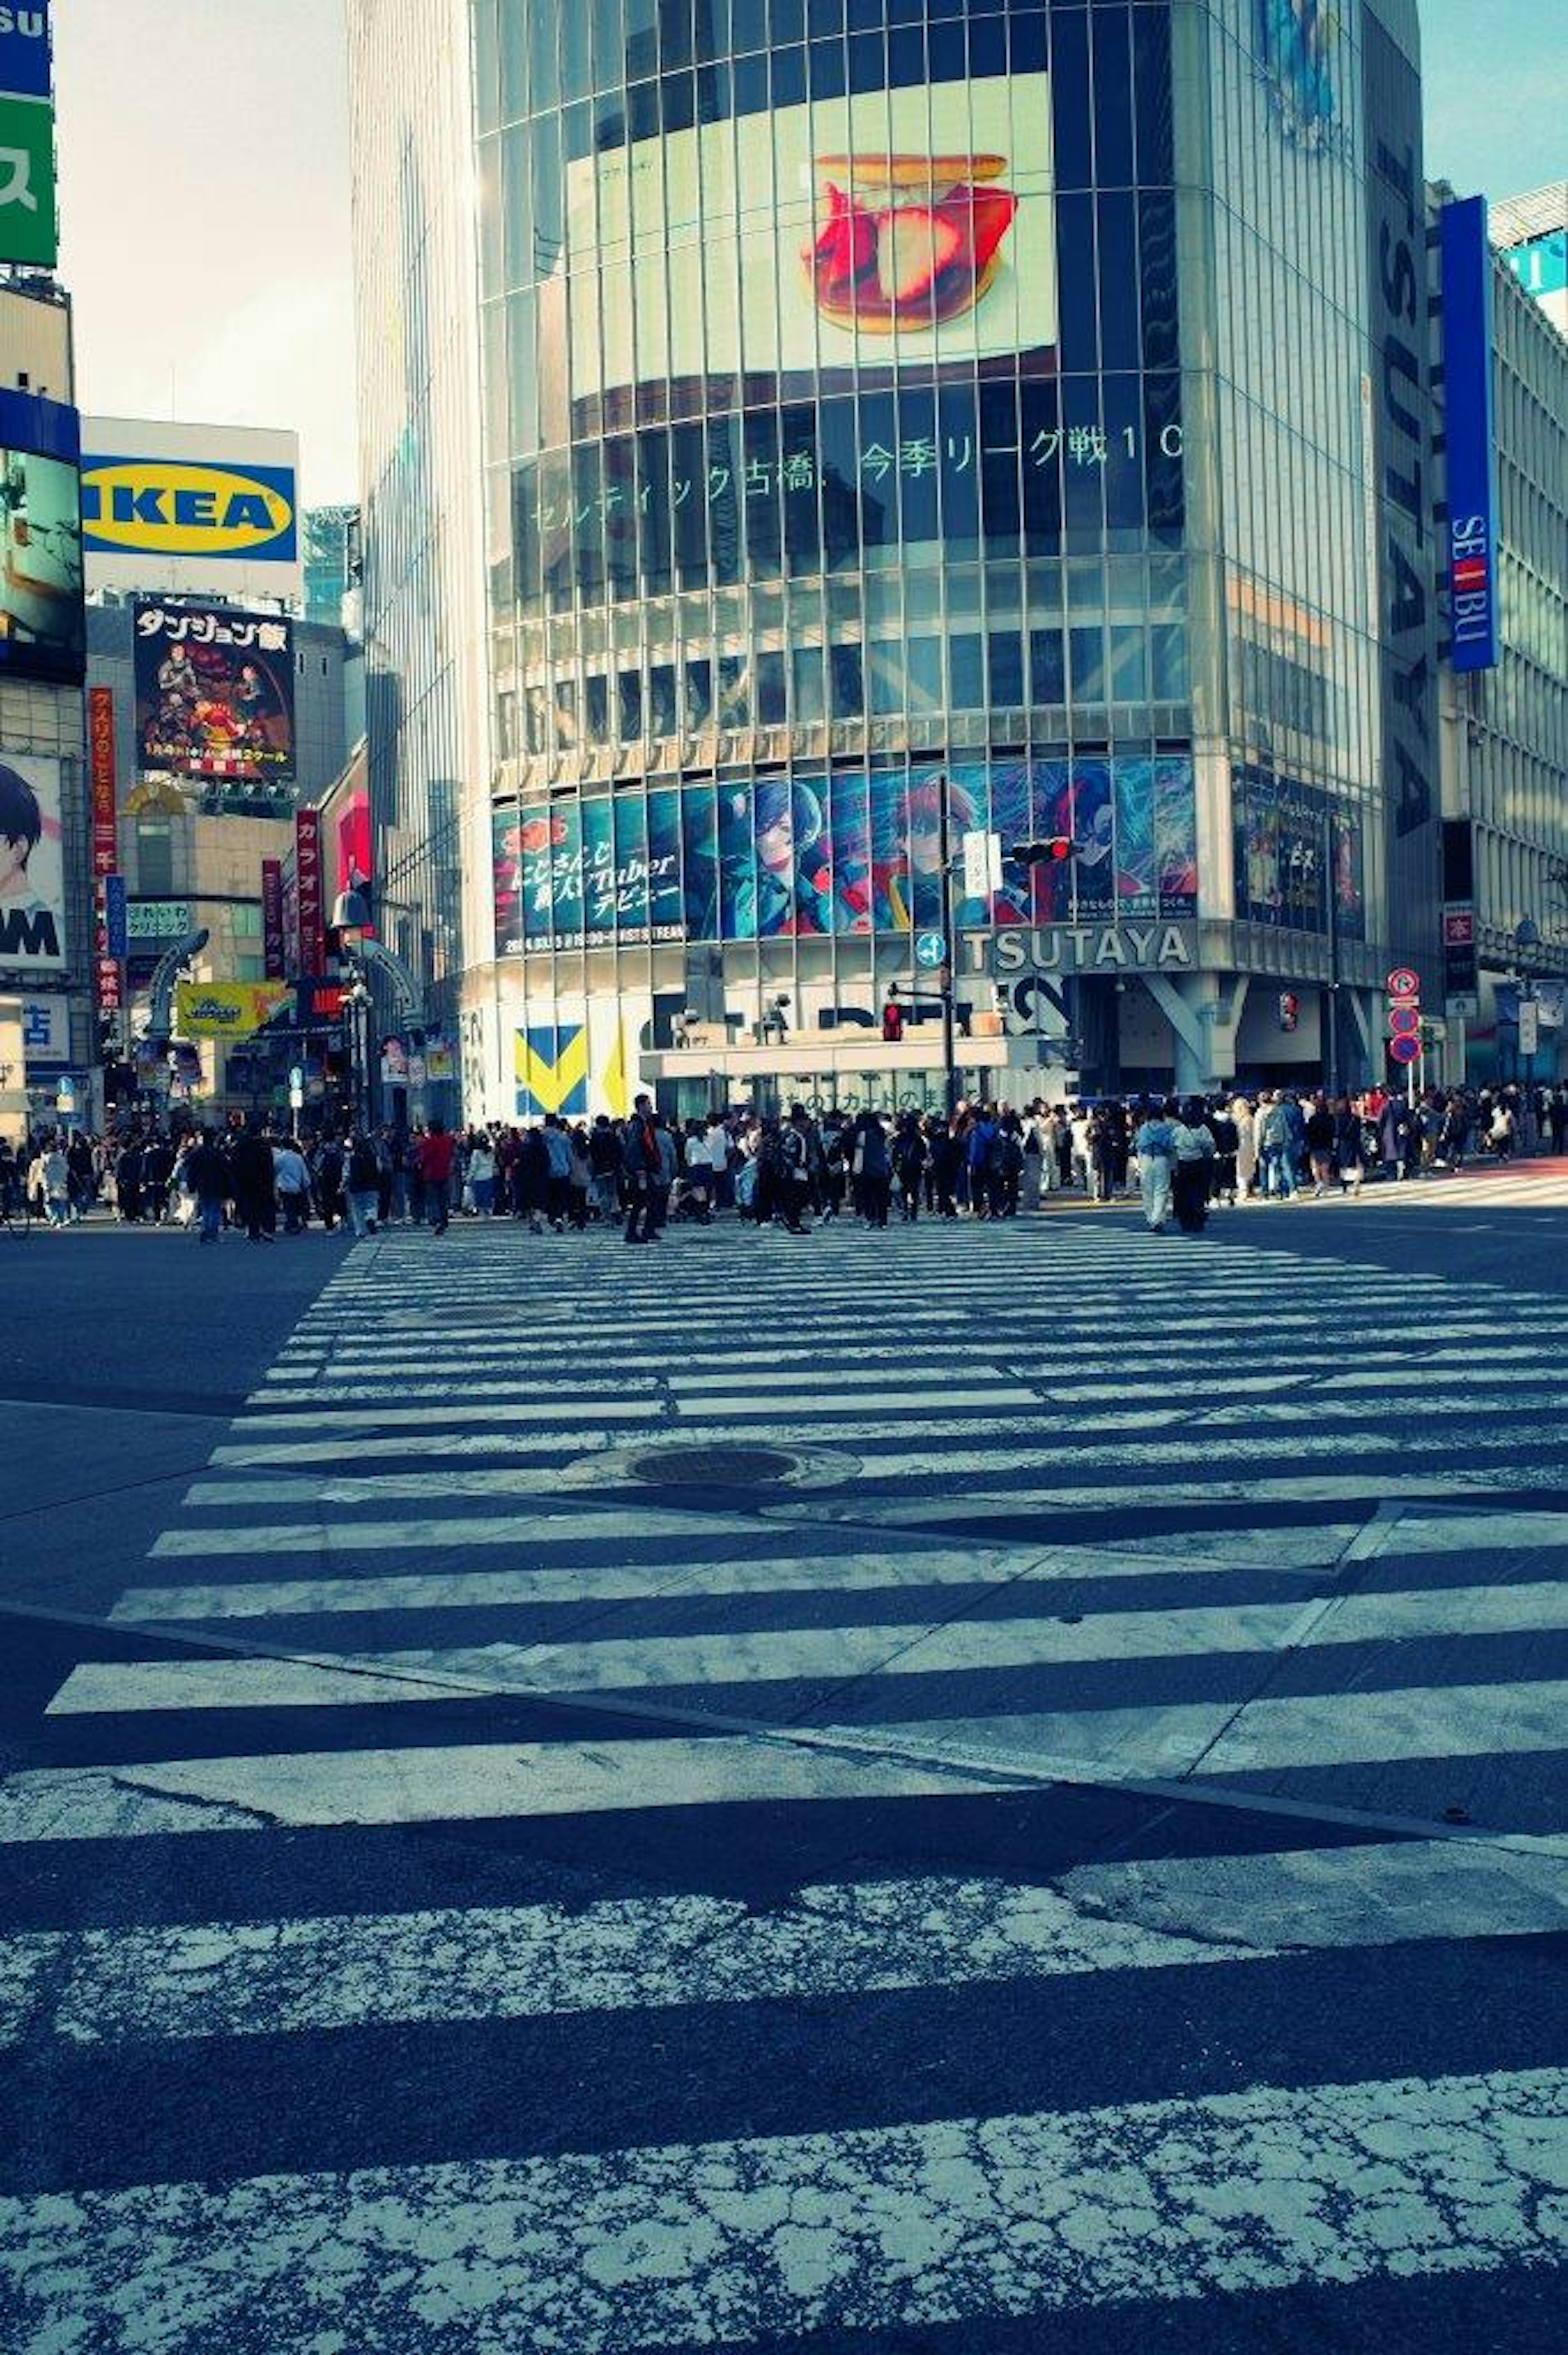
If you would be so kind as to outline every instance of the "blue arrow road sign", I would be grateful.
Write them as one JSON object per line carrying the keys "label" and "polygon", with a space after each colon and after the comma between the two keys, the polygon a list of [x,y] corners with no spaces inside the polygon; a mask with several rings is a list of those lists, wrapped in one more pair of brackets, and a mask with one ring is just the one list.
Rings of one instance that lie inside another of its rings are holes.
{"label": "blue arrow road sign", "polygon": [[932,969],[938,967],[946,962],[946,942],[943,934],[937,932],[926,932],[917,936],[915,953],[916,964],[924,968]]}

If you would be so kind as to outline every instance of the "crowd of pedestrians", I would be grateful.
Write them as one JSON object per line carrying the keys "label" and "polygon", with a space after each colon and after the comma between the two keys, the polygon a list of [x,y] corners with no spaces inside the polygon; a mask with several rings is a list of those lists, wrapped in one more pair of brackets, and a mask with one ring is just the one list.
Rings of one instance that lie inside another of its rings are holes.
{"label": "crowd of pedestrians", "polygon": [[225,1130],[38,1136],[20,1154],[0,1143],[0,1192],[24,1192],[35,1214],[58,1226],[77,1223],[100,1204],[124,1224],[187,1226],[209,1242],[228,1228],[259,1243],[313,1227],[361,1236],[408,1222],[444,1233],[451,1218],[513,1220],[533,1232],[620,1229],[630,1244],[653,1241],[672,1219],[703,1224],[727,1213],[763,1230],[852,1217],[874,1229],[896,1220],[1002,1220],[1075,1192],[1098,1205],[1137,1196],[1151,1227],[1200,1232],[1212,1206],[1355,1194],[1372,1177],[1396,1183],[1532,1148],[1568,1151],[1568,1086],[1535,1090],[1427,1091],[1414,1101],[1379,1087],[1348,1097],[1285,1090],[1229,1092],[1198,1100],[1111,1099],[1060,1105],[961,1104],[955,1114],[812,1112],[798,1104],[778,1119],[743,1109],[672,1124],[642,1095],[629,1118],[490,1124],[450,1134],[436,1120],[408,1132],[364,1125],[307,1138],[234,1116]]}

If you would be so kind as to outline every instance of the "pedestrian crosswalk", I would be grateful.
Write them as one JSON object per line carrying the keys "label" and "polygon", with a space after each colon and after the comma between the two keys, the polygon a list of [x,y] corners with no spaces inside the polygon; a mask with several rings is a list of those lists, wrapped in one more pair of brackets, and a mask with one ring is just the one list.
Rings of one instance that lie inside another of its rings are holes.
{"label": "pedestrian crosswalk", "polygon": [[1568,1163],[1560,1158],[1551,1162],[1535,1161],[1518,1164],[1472,1163],[1458,1170],[1436,1169],[1412,1182],[1382,1183],[1364,1188],[1355,1199],[1359,1205],[1409,1207],[1417,1204],[1476,1210],[1568,1209]]}
{"label": "pedestrian crosswalk", "polygon": [[[397,1234],[356,1248],[308,1313],[48,1700],[30,1756],[0,1774],[0,2049],[50,2125],[0,2140],[0,2344],[23,2355],[430,2355],[1022,2348],[1064,2316],[1082,2346],[1202,2346],[1355,2344],[1371,2297],[1393,2345],[1435,2336],[1428,2304],[1484,2282],[1499,2345],[1568,2251],[1560,2192],[1568,2094],[1553,1961],[1568,1922],[1568,1473],[1561,1450],[1560,1305],[1552,1295],[1301,1256],[1261,1218],[1234,1249],[1155,1238],[1121,1222],[759,1236],[720,1227],[623,1256],[610,1238]],[[1279,2318],[1304,2286],[1327,2300],[1299,2339]]]}

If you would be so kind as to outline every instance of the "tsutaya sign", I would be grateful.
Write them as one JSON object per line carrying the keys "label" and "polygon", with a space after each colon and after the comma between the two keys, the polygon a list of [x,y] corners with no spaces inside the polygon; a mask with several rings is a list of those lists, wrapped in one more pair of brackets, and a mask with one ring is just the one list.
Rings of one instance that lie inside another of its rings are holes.
{"label": "tsutaya sign", "polygon": [[1126,923],[1081,923],[964,934],[960,942],[960,963],[965,970],[1001,976],[1031,969],[1044,974],[1109,974],[1118,972],[1192,970],[1197,964],[1196,926],[1171,922]]}

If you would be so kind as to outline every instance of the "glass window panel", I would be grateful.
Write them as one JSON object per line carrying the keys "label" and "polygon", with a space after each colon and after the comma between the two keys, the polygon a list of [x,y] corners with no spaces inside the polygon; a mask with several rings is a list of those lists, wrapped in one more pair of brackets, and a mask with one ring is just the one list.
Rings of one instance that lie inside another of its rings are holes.
{"label": "glass window panel", "polygon": [[1100,314],[1101,362],[1105,369],[1136,368],[1139,361],[1140,336],[1138,306],[1129,297],[1139,282],[1136,200],[1128,190],[1100,194],[1097,204],[1097,271],[1101,293]]}
{"label": "glass window panel", "polygon": [[1151,692],[1156,700],[1185,701],[1189,691],[1184,628],[1181,624],[1155,623],[1150,632],[1152,667]]}
{"label": "glass window panel", "polygon": [[686,661],[683,671],[684,691],[683,711],[685,727],[690,733],[700,733],[716,725],[712,662],[705,658],[699,657]]}
{"label": "glass window panel", "polygon": [[1095,203],[1092,196],[1062,194],[1057,200],[1061,367],[1064,372],[1094,371],[1098,363],[1096,288]]}
{"label": "glass window panel", "polygon": [[980,710],[985,708],[985,688],[982,639],[979,633],[965,633],[951,634],[948,643],[950,699],[954,709]]}
{"label": "glass window panel", "polygon": [[1089,188],[1094,183],[1091,130],[1092,122],[1086,15],[1080,9],[1057,9],[1053,16],[1051,29],[1051,61],[1054,139],[1054,166],[1058,188],[1072,190]]}
{"label": "glass window panel", "polygon": [[787,709],[784,655],[777,652],[763,652],[757,655],[755,663],[755,697],[757,723],[763,726],[783,725],[787,718]]}
{"label": "glass window panel", "polygon": [[908,709],[912,714],[935,712],[942,708],[942,655],[940,638],[933,636],[912,636],[906,641],[905,651]]}
{"label": "glass window panel", "polygon": [[1100,187],[1127,187],[1133,182],[1130,31],[1126,8],[1118,5],[1096,6],[1092,13],[1096,173]]}
{"label": "glass window panel", "polygon": [[660,664],[651,667],[649,675],[649,733],[654,737],[668,737],[677,733],[679,725],[676,670],[673,664]]}
{"label": "glass window panel", "polygon": [[1161,7],[1138,6],[1133,11],[1133,49],[1139,181],[1146,187],[1171,186],[1174,178],[1172,105],[1169,12]]}
{"label": "glass window panel", "polygon": [[1035,705],[1054,705],[1065,702],[1065,650],[1060,629],[1033,629],[1029,634],[1030,655],[1030,702]]}
{"label": "glass window panel", "polygon": [[882,716],[901,714],[905,709],[904,679],[901,646],[897,640],[889,639],[866,646],[863,660],[873,714]]}
{"label": "glass window panel", "polygon": [[1143,627],[1113,623],[1110,628],[1111,699],[1118,701],[1144,701],[1148,694],[1148,667],[1145,637]]}
{"label": "glass window panel", "polygon": [[993,632],[988,634],[988,666],[990,699],[992,707],[1016,707],[1023,703],[1022,644],[1017,631]]}
{"label": "glass window panel", "polygon": [[1103,631],[1099,626],[1073,628],[1068,631],[1073,699],[1076,702],[1100,703],[1105,700],[1105,667]]}
{"label": "glass window panel", "polygon": [[617,677],[619,733],[621,742],[634,743],[641,740],[643,732],[643,685],[641,674],[635,670],[621,670]]}
{"label": "glass window panel", "polygon": [[863,716],[863,687],[861,647],[857,645],[835,645],[830,652],[831,716],[835,719],[857,719]]}
{"label": "glass window panel", "polygon": [[794,725],[808,726],[820,723],[825,717],[823,655],[821,646],[796,645],[791,652],[791,678]]}

